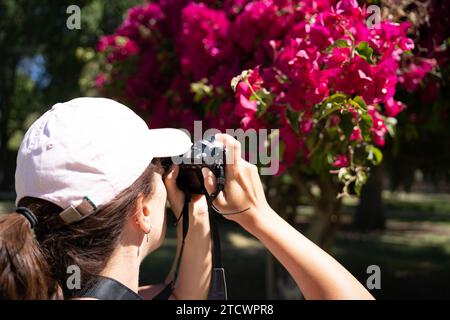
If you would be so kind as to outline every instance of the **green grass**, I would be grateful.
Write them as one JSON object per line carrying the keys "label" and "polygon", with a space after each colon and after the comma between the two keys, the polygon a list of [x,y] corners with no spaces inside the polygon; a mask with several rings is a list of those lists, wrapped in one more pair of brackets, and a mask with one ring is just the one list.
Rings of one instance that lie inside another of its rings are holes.
{"label": "green grass", "polygon": [[434,241],[430,242],[418,240],[409,242],[396,236],[374,235],[357,239],[346,238],[341,235],[337,240],[333,253],[363,284],[368,276],[366,272],[366,267],[373,264],[379,266],[381,270],[381,290],[372,290],[373,295],[377,298],[386,299],[448,299],[450,295],[450,252],[448,244],[449,237],[441,242]]}

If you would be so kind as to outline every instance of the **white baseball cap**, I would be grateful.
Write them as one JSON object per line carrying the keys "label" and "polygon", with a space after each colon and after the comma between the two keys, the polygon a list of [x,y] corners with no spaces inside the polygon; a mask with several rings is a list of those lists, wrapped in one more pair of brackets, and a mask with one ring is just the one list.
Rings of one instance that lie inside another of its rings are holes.
{"label": "white baseball cap", "polygon": [[115,101],[104,98],[92,98],[82,97],[63,103],[57,103],[33,123],[26,133],[18,151],[15,184],[17,196],[15,203],[17,207],[20,199],[27,196],[48,200],[66,210],[59,216],[67,223],[80,220],[93,212],[87,204],[93,209],[110,201],[123,190],[130,186],[144,171],[155,157],[169,157],[183,154],[188,151],[192,144],[190,138],[184,131],[170,128],[158,129],[149,129],[146,123],[129,108]]}

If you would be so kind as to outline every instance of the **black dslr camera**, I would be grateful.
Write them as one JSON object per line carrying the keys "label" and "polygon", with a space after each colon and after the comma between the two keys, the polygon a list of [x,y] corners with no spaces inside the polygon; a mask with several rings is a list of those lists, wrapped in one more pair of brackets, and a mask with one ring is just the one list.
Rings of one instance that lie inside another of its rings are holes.
{"label": "black dslr camera", "polygon": [[[223,188],[225,181],[226,150],[224,145],[212,136],[208,139],[199,140],[193,144],[190,150],[180,157],[181,163],[179,163],[180,169],[177,179],[177,185],[183,192],[191,194],[203,194],[208,195],[204,187],[204,181],[202,173],[202,168],[206,167],[212,171],[216,178],[217,184],[217,189],[212,196],[215,197]],[[163,167],[168,168],[173,163],[172,158],[164,158],[162,161]]]}

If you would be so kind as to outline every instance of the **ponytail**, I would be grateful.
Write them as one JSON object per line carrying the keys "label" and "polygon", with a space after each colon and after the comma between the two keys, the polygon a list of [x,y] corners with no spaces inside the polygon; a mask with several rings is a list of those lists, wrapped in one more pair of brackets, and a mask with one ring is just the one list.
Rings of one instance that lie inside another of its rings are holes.
{"label": "ponytail", "polygon": [[0,215],[0,299],[52,299],[57,298],[58,286],[55,280],[51,279],[49,267],[36,239],[29,220],[26,216],[16,212],[15,213]]}

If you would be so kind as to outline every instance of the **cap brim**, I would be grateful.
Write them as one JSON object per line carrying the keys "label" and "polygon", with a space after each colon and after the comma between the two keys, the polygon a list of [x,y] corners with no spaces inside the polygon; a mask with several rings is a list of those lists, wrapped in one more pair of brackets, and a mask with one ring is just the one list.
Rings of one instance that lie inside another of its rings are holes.
{"label": "cap brim", "polygon": [[190,137],[187,133],[181,130],[172,128],[163,128],[159,129],[150,129],[148,132],[148,147],[151,148],[152,157],[157,158],[177,156],[181,155],[185,153],[191,148],[192,144]]}

